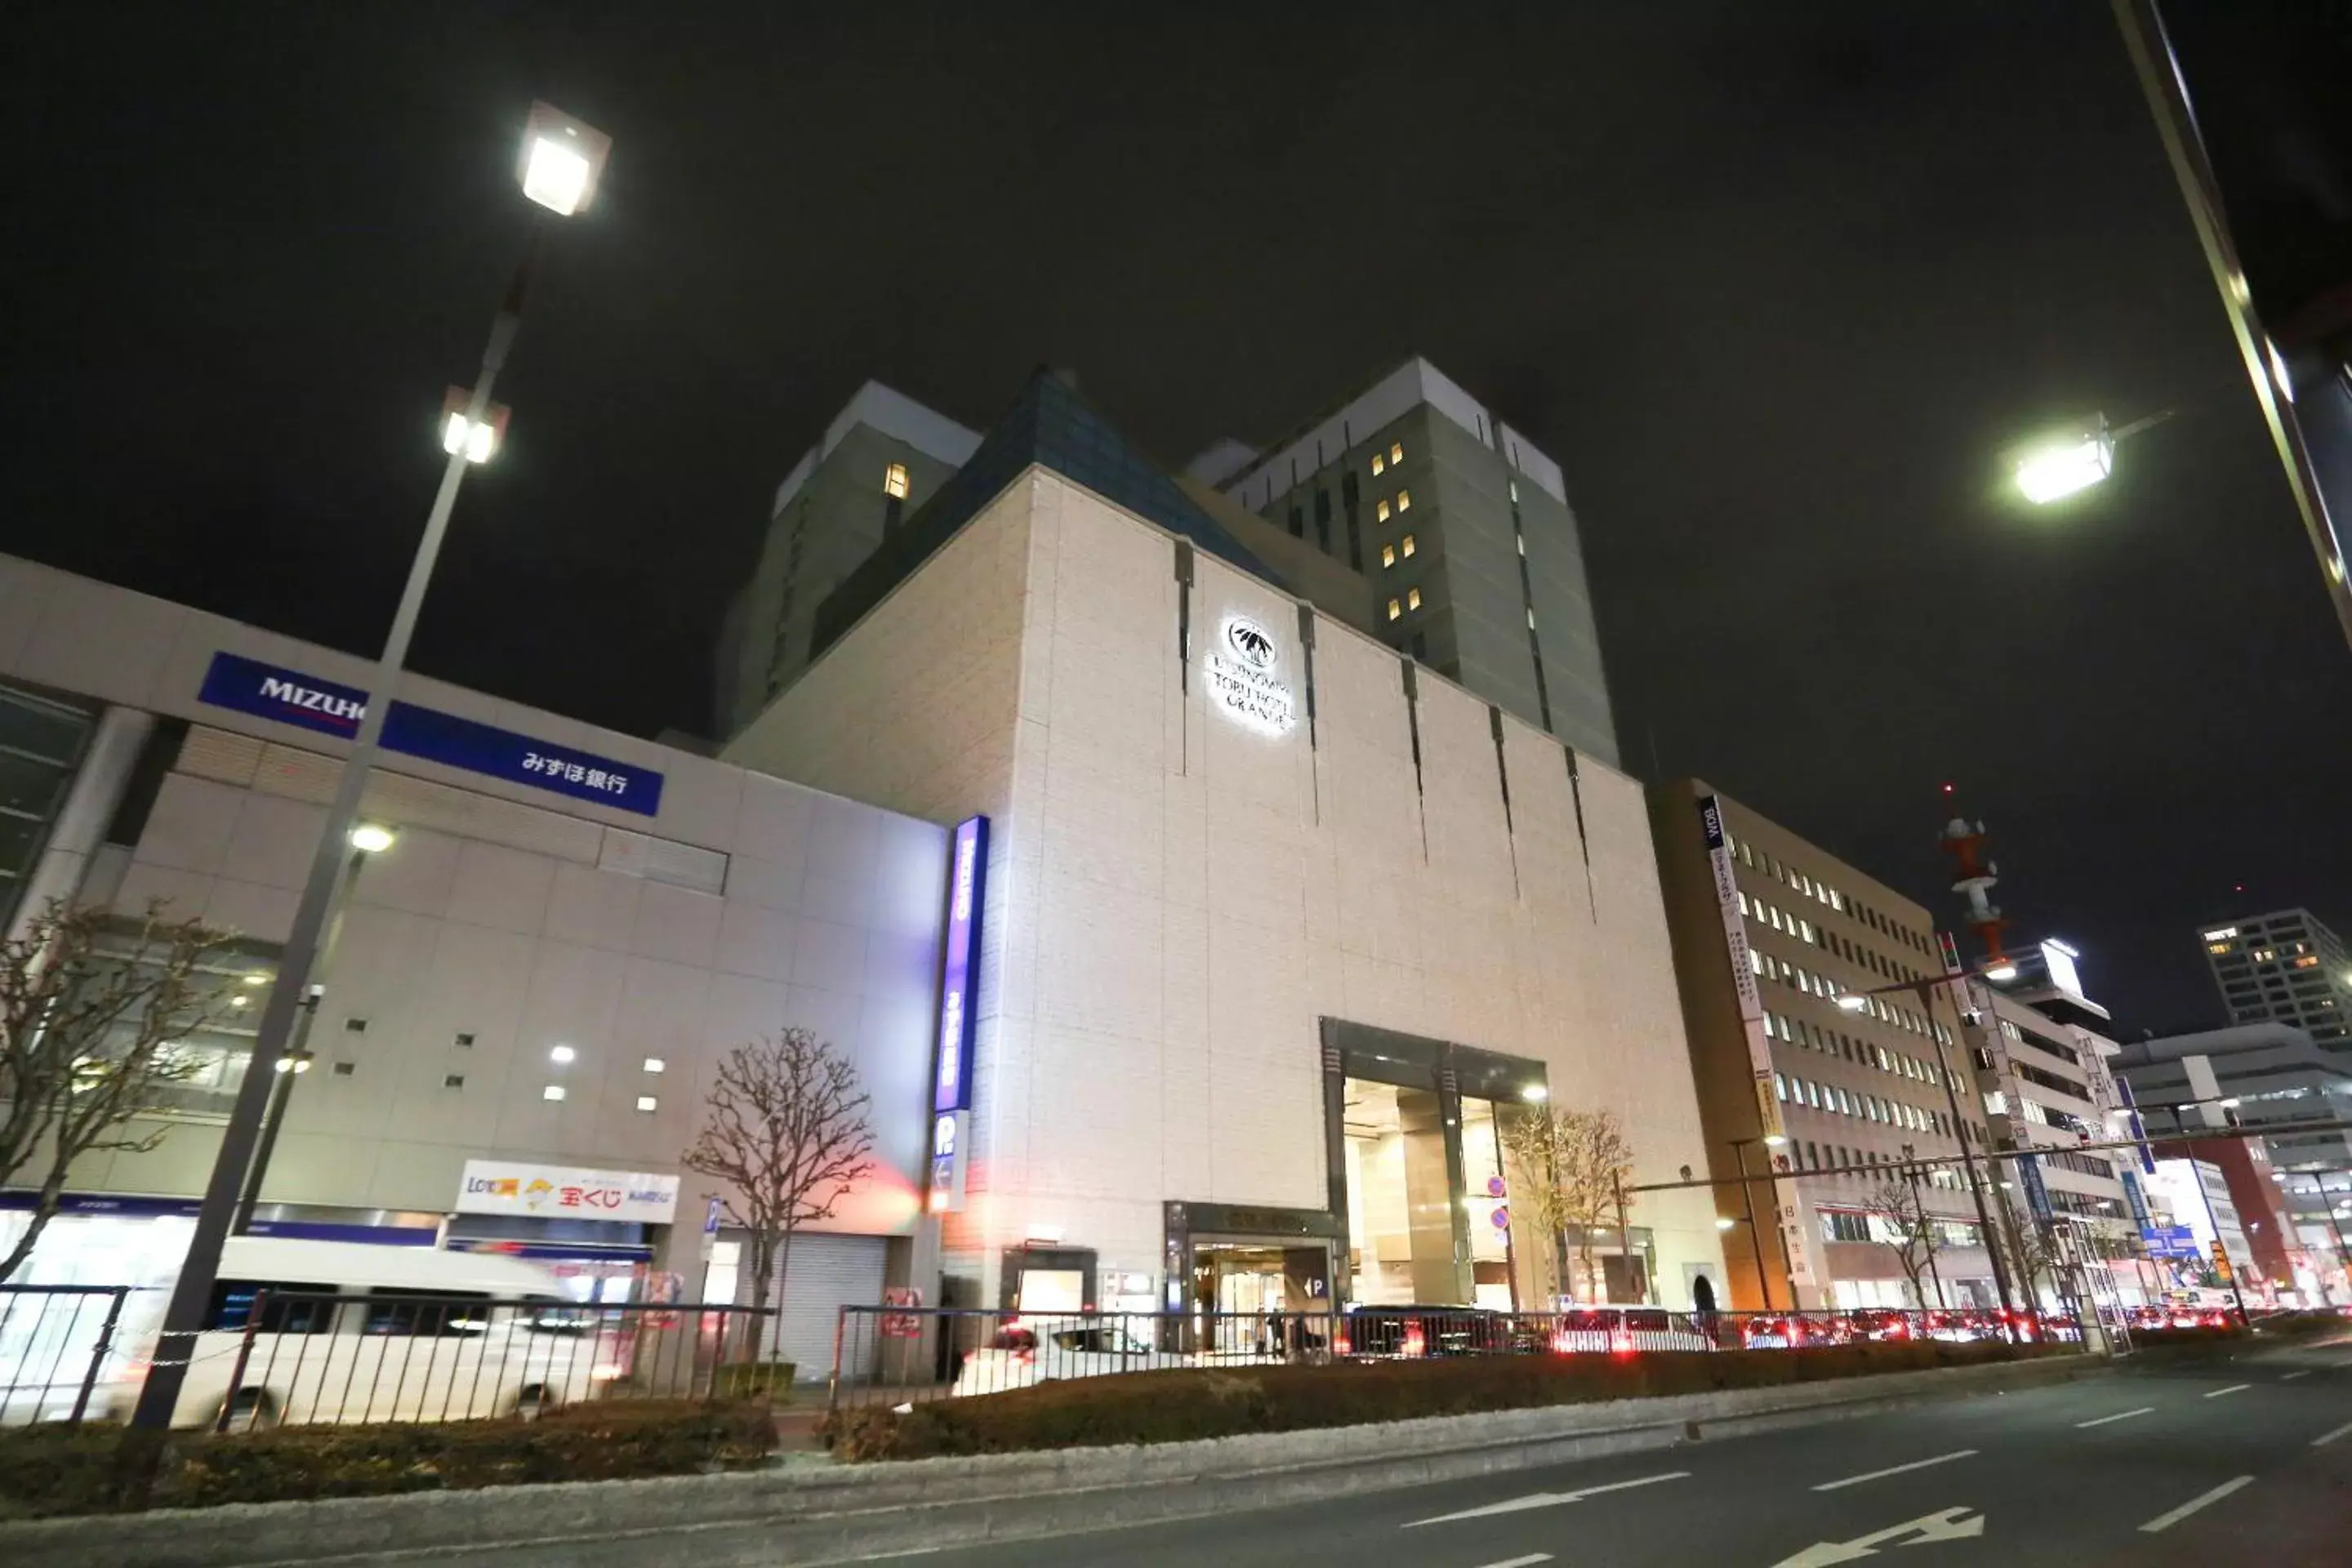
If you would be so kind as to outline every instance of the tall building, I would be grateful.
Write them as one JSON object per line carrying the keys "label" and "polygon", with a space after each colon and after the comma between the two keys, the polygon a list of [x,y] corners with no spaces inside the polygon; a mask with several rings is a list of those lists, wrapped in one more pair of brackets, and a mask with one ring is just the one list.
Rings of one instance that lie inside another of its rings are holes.
{"label": "tall building", "polygon": [[1642,1191],[1586,1291],[1687,1307],[1696,1279],[1725,1279],[1714,1204],[1676,1173],[1706,1162],[1641,785],[1318,606],[1065,381],[1036,375],[954,477],[827,599],[809,669],[729,745],[725,755],[940,823],[987,824],[967,884],[971,988],[940,1059],[928,1205],[942,1215],[942,1299],[967,1305],[1315,1309],[1327,1302],[1551,1304],[1564,1268],[1507,1192],[1498,1133],[1532,1101],[1612,1110],[1628,1131]]}
{"label": "tall building", "polygon": [[[1709,1172],[1716,1178],[1736,1307],[1922,1305],[1996,1305],[1999,1296],[1962,1166],[1944,1163],[1919,1173],[1916,1191],[1939,1237],[1934,1268],[1915,1294],[1890,1239],[1889,1190],[1914,1191],[1909,1160],[1950,1160],[1989,1135],[1959,1053],[1958,1024],[1927,910],[1702,781],[1654,785],[1649,799],[1687,1037],[1699,1093]],[[1925,1004],[1916,994],[1882,990],[1909,983],[1931,985]],[[1849,1012],[1836,998],[1857,994],[1865,1005]]]}
{"label": "tall building", "polygon": [[713,725],[721,740],[737,732],[806,668],[816,606],[938,489],[979,445],[976,434],[878,383],[867,382],[779,485],[753,573],[731,601],[722,621],[716,658]]}
{"label": "tall building", "polygon": [[2200,931],[2209,964],[2231,1023],[2278,1022],[2304,1030],[2324,1049],[2352,1052],[2352,964],[2342,940],[2306,909],[2294,909],[2246,916],[2207,926]]}
{"label": "tall building", "polygon": [[1416,357],[1239,465],[1230,446],[1202,459],[1225,495],[1361,575],[1380,639],[1582,752],[1616,765],[1619,752],[1579,531],[1559,465],[1424,360]]}

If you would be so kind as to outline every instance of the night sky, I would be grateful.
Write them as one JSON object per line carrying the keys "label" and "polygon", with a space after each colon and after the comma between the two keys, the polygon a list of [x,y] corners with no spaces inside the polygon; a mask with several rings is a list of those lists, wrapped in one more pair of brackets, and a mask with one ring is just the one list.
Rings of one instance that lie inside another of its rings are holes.
{"label": "night sky", "polygon": [[[2123,1035],[2214,1021],[2194,925],[2214,915],[2303,902],[2352,931],[2352,672],[2106,5],[1591,6],[1538,26],[1381,7],[1186,7],[1164,24],[991,5],[945,23],[902,6],[62,4],[18,17],[9,73],[10,433],[0,548],[363,653],[375,652],[440,469],[434,424],[445,385],[468,379],[529,217],[511,179],[522,110],[541,96],[610,132],[616,149],[594,211],[562,231],[505,382],[515,421],[499,463],[469,479],[413,660],[425,672],[635,731],[704,728],[716,616],[753,558],[772,487],[867,376],[984,428],[1038,363],[1075,367],[1087,393],[1171,465],[1221,436],[1266,440],[1409,353],[1423,353],[1559,458],[1581,519],[1628,767],[1701,774],[1941,910],[1940,784],[1990,822],[2018,932],[2070,936]],[[2116,479],[2079,504],[2032,514],[2004,499],[1999,452],[2048,420],[2179,412],[2121,449]]]}

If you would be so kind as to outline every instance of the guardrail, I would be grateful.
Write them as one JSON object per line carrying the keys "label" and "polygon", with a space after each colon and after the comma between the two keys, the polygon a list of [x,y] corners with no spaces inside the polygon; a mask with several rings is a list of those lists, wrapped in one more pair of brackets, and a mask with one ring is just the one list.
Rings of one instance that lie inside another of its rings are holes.
{"label": "guardrail", "polygon": [[117,1339],[130,1288],[30,1285],[0,1285],[0,1426],[48,1421],[81,1422],[87,1415]]}
{"label": "guardrail", "polygon": [[1156,1370],[1500,1355],[1637,1354],[1648,1352],[1808,1348],[1884,1341],[2082,1340],[2081,1323],[2068,1316],[1990,1310],[1917,1310],[1874,1309],[1796,1312],[1692,1312],[1636,1306],[1606,1306],[1551,1312],[1504,1312],[1465,1309],[1375,1306],[1324,1312],[1245,1313],[1118,1312],[1025,1313],[1017,1310],[849,1306],[840,1310],[828,1409],[1001,1392],[1053,1380]]}

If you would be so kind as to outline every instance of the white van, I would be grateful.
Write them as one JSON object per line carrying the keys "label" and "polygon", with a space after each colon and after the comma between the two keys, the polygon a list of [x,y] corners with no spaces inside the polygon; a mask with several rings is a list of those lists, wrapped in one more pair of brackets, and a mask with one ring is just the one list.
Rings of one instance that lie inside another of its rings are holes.
{"label": "white van", "polygon": [[[238,1236],[226,1242],[205,1318],[173,1417],[175,1427],[210,1427],[226,1415],[232,1431],[295,1424],[438,1420],[536,1414],[590,1395],[598,1383],[623,1371],[594,1315],[571,1305],[551,1272],[517,1258],[404,1247]],[[125,1342],[128,1354],[110,1373],[103,1409],[127,1418],[155,1350],[166,1291],[149,1293]]]}

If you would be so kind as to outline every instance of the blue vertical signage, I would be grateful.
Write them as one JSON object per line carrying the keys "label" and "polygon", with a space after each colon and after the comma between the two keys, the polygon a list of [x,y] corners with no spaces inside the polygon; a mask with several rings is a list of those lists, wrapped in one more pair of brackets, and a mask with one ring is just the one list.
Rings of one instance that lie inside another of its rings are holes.
{"label": "blue vertical signage", "polygon": [[[396,700],[386,716],[381,743],[383,750],[648,816],[657,815],[665,778],[660,773],[567,747],[559,747],[475,721]],[[355,740],[369,701],[368,692],[217,650],[197,695],[203,702],[346,740]]]}
{"label": "blue vertical signage", "polygon": [[975,816],[958,826],[953,837],[938,1036],[933,1113],[969,1110],[975,1028],[974,994],[979,976],[978,952],[984,908],[988,818]]}
{"label": "blue vertical signage", "polygon": [[2054,1214],[2037,1156],[2030,1153],[2021,1153],[2015,1158],[2021,1182],[2025,1190],[2030,1206],[2036,1218],[2045,1224],[2054,1221]]}

